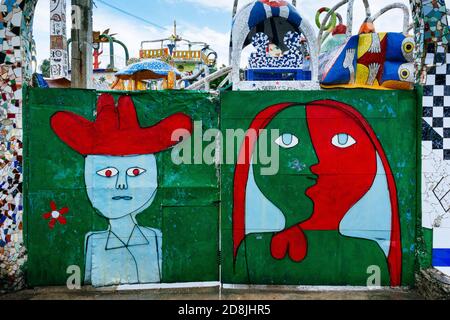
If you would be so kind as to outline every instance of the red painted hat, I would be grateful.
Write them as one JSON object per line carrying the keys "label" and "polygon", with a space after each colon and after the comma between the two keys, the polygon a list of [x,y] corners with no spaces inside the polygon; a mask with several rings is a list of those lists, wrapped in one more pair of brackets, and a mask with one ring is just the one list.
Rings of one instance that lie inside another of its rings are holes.
{"label": "red painted hat", "polygon": [[184,113],[177,113],[150,127],[142,128],[139,124],[136,110],[131,97],[127,96],[120,97],[116,108],[113,96],[104,94],[99,97],[97,105],[97,119],[92,122],[76,114],[69,112],[59,112],[51,117],[51,127],[59,138],[74,150],[83,155],[98,155],[121,156],[152,154],[166,150],[181,142],[172,140],[173,133],[177,130],[182,130],[190,135],[193,127],[191,118]]}

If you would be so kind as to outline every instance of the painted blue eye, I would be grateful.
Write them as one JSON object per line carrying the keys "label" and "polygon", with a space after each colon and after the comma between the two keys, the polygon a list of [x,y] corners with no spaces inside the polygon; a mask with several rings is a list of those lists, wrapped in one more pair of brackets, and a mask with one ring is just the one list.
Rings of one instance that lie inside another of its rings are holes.
{"label": "painted blue eye", "polygon": [[287,149],[295,147],[299,142],[298,138],[294,135],[288,133],[281,135],[276,141],[275,139],[275,143],[282,147]]}
{"label": "painted blue eye", "polygon": [[333,145],[339,148],[348,148],[352,146],[357,143],[356,142],[355,139],[351,136],[347,134],[338,134],[333,137],[332,142]]}

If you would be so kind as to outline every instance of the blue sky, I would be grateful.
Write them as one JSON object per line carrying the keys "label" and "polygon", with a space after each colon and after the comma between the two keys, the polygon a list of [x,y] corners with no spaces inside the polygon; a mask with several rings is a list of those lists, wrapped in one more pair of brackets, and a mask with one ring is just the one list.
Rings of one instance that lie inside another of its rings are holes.
{"label": "blue sky", "polygon": [[[163,26],[170,25],[173,20],[177,20],[181,25],[194,22],[199,26],[209,26],[218,31],[225,31],[230,27],[231,13],[231,4],[229,12],[225,12],[218,7],[213,6],[209,7],[198,3],[187,1],[175,1],[159,0],[145,1],[129,0],[125,8],[123,0],[108,0],[108,3],[126,10],[137,15],[145,18],[159,25]],[[108,7],[97,1],[98,10],[114,11]]]}
{"label": "blue sky", "polygon": [[[210,43],[212,48],[218,52],[220,64],[228,64],[229,35],[231,23],[232,0],[105,0],[110,4],[120,8],[166,28],[163,30],[123,14],[97,1],[94,10],[94,30],[101,31],[110,28],[112,33],[119,33],[116,37],[127,45],[132,55],[137,57],[141,41],[170,36],[172,30],[173,20],[177,20],[178,32],[184,37],[192,41],[202,41]],[[39,63],[49,56],[49,0],[39,0],[34,23],[34,31]],[[297,5],[301,14],[313,24],[317,9],[323,6],[331,6],[338,2],[337,0],[297,0]],[[401,31],[402,25],[402,14],[400,10],[394,11],[377,21],[377,31]],[[376,12],[383,7],[394,2],[401,2],[409,5],[409,0],[370,0],[372,12]],[[364,17],[362,1],[356,0],[355,7],[355,26],[356,32]],[[124,55],[118,49],[116,53],[119,66],[124,63]],[[252,0],[239,0],[240,7]],[[341,13],[346,17],[346,9],[342,8]],[[70,19],[68,19],[68,30],[70,31]],[[70,10],[70,0],[68,0],[68,10]],[[103,62],[107,64],[106,57]]]}

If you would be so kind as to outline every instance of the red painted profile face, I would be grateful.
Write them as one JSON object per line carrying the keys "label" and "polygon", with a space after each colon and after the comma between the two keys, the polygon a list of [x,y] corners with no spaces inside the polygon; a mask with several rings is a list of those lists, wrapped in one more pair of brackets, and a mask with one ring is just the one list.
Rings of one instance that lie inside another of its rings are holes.
{"label": "red painted profile face", "polygon": [[[310,171],[317,176],[317,183],[313,186],[306,190],[306,195],[314,202],[314,209],[311,217],[274,235],[271,242],[271,254],[274,259],[282,260],[288,255],[295,262],[302,262],[308,254],[308,240],[304,231],[309,230],[335,231],[339,229],[342,219],[353,206],[368,193],[374,182],[377,172],[377,154],[380,159],[385,172],[391,204],[391,243],[388,258],[388,263],[392,286],[399,286],[401,282],[402,259],[400,229],[397,194],[394,178],[382,146],[370,125],[358,111],[348,105],[330,100],[324,100],[310,103],[306,105],[306,115],[309,134],[319,163],[310,167]],[[245,189],[247,184],[250,162],[247,158],[245,165],[236,165],[234,187],[233,230],[234,258],[236,259],[238,249],[245,236]],[[296,104],[285,103],[271,106],[260,113],[252,123],[251,128],[260,130],[267,127],[267,120],[272,120],[278,113]]]}
{"label": "red painted profile face", "polygon": [[338,102],[328,101],[307,106],[307,113],[308,125],[311,137],[318,159],[319,163],[311,168],[312,172],[318,176],[318,183],[305,192],[314,201],[314,213],[311,219],[301,224],[304,230],[337,230],[342,219],[352,206],[358,202],[369,190],[373,183],[377,170],[376,151],[370,137],[353,113],[346,112],[350,107]]}

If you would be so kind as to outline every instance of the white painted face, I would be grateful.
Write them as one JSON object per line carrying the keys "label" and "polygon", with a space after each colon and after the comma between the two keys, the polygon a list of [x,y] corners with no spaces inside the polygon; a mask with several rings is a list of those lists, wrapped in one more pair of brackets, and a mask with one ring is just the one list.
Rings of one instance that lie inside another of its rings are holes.
{"label": "white painted face", "polygon": [[103,216],[110,219],[117,219],[130,214],[135,215],[140,213],[150,206],[156,194],[157,186],[157,170],[156,159],[154,155],[144,155],[123,157],[111,156],[87,156],[85,163],[85,179],[88,196],[94,208],[100,211]]}

